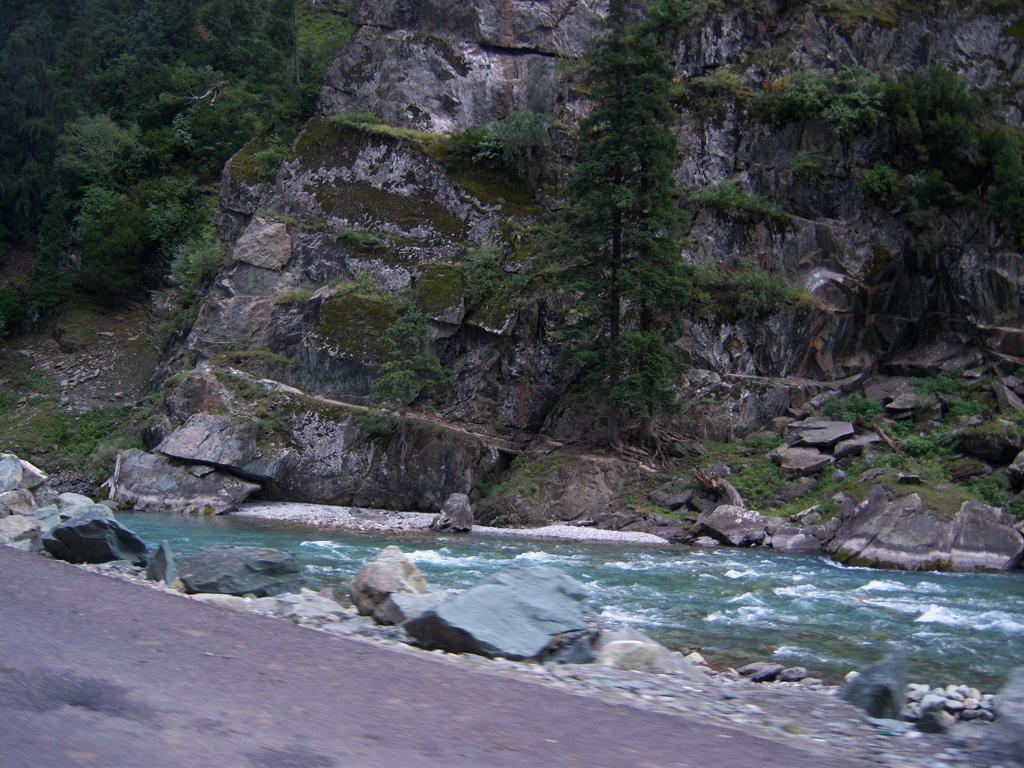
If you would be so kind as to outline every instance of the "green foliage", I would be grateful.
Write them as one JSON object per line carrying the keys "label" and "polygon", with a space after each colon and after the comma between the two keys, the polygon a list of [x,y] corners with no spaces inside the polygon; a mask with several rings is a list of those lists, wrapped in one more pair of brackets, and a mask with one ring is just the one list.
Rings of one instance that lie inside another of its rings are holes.
{"label": "green foliage", "polygon": [[165,349],[177,338],[188,331],[194,322],[205,290],[223,262],[223,253],[217,241],[213,227],[209,226],[193,239],[184,245],[174,256],[171,265],[172,286],[168,290],[170,308],[167,315],[156,328],[156,337],[161,349]]}
{"label": "green foliage", "polygon": [[736,95],[742,91],[740,76],[734,71],[726,67],[718,67],[706,75],[693,78],[689,81],[690,87],[706,95],[720,96],[725,95]]}
{"label": "green foliage", "polygon": [[83,115],[67,125],[58,140],[60,148],[56,158],[56,169],[63,174],[70,189],[83,189],[90,186],[123,187],[137,173],[145,155],[145,150],[140,141],[140,131],[137,125],[122,127],[108,116],[101,115]]}
{"label": "green foliage", "polygon": [[690,194],[690,201],[696,205],[713,209],[730,215],[747,216],[767,219],[781,225],[789,224],[790,216],[778,204],[752,192],[741,189],[738,182],[734,180],[726,180],[718,184]]}
{"label": "green foliage", "polygon": [[438,394],[451,384],[452,378],[431,349],[430,329],[425,315],[415,305],[407,303],[385,334],[383,341],[383,362],[373,386],[373,399],[377,402],[404,410],[419,398]]}
{"label": "green foliage", "polygon": [[700,25],[710,13],[722,10],[725,6],[724,0],[654,0],[647,5],[648,23],[651,31],[658,32],[668,31],[676,33],[686,29]]}
{"label": "green foliage", "polygon": [[794,121],[816,118],[830,126],[837,136],[844,138],[873,130],[879,126],[885,117],[885,86],[878,76],[862,68],[840,67],[834,71],[822,71],[802,70],[760,97],[759,105],[773,120]]}
{"label": "green foliage", "polygon": [[686,367],[677,351],[667,343],[664,334],[656,330],[630,330],[622,333],[610,353],[615,356],[618,373],[608,390],[608,402],[622,413],[648,420],[652,420],[661,414],[672,414],[678,410],[679,405],[676,387]]}
{"label": "green foliage", "polygon": [[527,292],[530,273],[520,265],[509,265],[500,248],[493,246],[479,246],[470,248],[462,262],[465,300],[468,308],[478,313],[496,309],[496,314],[506,314],[522,301]]}
{"label": "green foliage", "polygon": [[336,238],[340,241],[354,248],[366,251],[385,250],[389,247],[390,241],[386,238],[375,233],[355,229],[348,228],[340,230],[336,234]]}
{"label": "green foliage", "polygon": [[795,176],[806,184],[818,185],[824,180],[831,157],[817,150],[805,151],[801,150],[796,155],[792,166],[792,170]]}
{"label": "green foliage", "polygon": [[534,189],[538,188],[550,177],[552,158],[551,142],[549,130],[549,118],[541,114],[532,112],[513,112],[506,120],[491,123],[483,127],[473,128],[446,139],[440,150],[450,158],[475,164],[504,173]]}
{"label": "green foliage", "polygon": [[142,282],[141,262],[148,245],[145,213],[138,203],[124,194],[102,187],[88,187],[83,196],[80,210],[75,220],[79,238],[82,243],[81,267],[76,281],[83,290],[96,295],[108,296],[115,301],[121,301],[136,293]]}
{"label": "green foliage", "polygon": [[863,186],[875,202],[883,206],[892,204],[900,198],[905,189],[905,184],[902,176],[890,166],[883,163],[879,163],[864,171],[862,179]]}
{"label": "green foliage", "polygon": [[883,406],[861,395],[854,395],[848,398],[837,398],[829,401],[825,406],[824,412],[830,419],[854,422],[862,421],[868,425],[878,416],[884,413]]}
{"label": "green foliage", "polygon": [[446,264],[426,264],[421,267],[413,288],[413,300],[416,306],[430,317],[436,317],[453,307],[457,307],[462,304],[464,293],[464,281],[462,270],[457,266]]}
{"label": "green foliage", "polygon": [[716,264],[703,264],[688,268],[689,280],[692,290],[684,302],[687,309],[694,316],[705,319],[714,318],[727,323],[733,323],[745,318],[758,319],[781,311],[792,304],[803,300],[804,294],[799,286],[789,283],[784,276],[752,267],[743,267],[730,271]]}

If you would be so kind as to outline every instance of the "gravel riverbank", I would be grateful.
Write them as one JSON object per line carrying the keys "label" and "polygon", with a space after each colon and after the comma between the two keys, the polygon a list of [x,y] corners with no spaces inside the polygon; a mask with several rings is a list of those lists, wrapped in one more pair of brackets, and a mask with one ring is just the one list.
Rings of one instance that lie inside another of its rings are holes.
{"label": "gravel riverbank", "polygon": [[[436,515],[432,514],[285,502],[244,503],[228,514],[234,517],[308,525],[324,528],[370,532],[428,532]],[[661,537],[643,532],[612,531],[595,528],[566,525],[549,525],[536,528],[499,528],[484,526],[474,526],[471,535],[625,544],[666,545],[668,541]]]}

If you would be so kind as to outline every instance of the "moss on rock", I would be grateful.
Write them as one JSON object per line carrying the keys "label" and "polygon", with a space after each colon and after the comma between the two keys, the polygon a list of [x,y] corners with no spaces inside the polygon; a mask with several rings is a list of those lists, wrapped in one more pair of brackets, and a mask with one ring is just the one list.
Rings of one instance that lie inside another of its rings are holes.
{"label": "moss on rock", "polygon": [[413,289],[413,299],[417,306],[431,318],[442,314],[448,309],[460,305],[463,300],[465,285],[462,270],[457,266],[446,264],[427,264],[422,267]]}
{"label": "moss on rock", "polygon": [[352,290],[327,299],[322,305],[317,333],[332,347],[344,356],[372,365],[381,359],[384,334],[397,317],[396,307],[391,299],[379,294]]}

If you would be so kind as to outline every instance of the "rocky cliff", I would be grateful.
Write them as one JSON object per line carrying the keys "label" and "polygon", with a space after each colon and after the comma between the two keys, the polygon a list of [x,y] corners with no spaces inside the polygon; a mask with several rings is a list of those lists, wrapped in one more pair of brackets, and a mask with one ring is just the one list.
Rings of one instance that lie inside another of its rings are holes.
{"label": "rocky cliff", "polygon": [[[519,269],[519,232],[544,211],[549,198],[451,160],[438,138],[530,109],[551,115],[556,154],[570,158],[573,123],[588,109],[576,62],[599,27],[602,5],[584,0],[353,3],[354,38],[329,70],[320,99],[320,114],[305,127],[271,183],[251,174],[249,146],[224,168],[219,231],[229,256],[186,341],[166,364],[209,380],[218,373],[250,382],[232,396],[170,404],[153,446],[200,415],[259,411],[260,387],[293,397],[364,405],[378,370],[381,336],[395,317],[395,296],[410,295],[432,320],[437,349],[456,381],[431,414],[417,414],[416,443],[404,427],[394,440],[348,414],[326,422],[295,412],[280,420],[267,452],[282,474],[263,477],[242,465],[157,448],[178,460],[231,468],[275,497],[437,510],[448,491],[488,491],[515,456],[566,452],[586,435],[559,401],[565,385],[549,340],[551,297],[474,304],[467,296],[466,249],[490,245],[506,253],[505,273]],[[679,342],[693,366],[680,388],[686,407],[674,426],[681,434],[712,441],[743,439],[780,417],[813,411],[838,393],[857,391],[871,375],[931,375],[995,364],[1006,374],[1024,363],[1024,261],[1011,227],[971,207],[930,219],[927,232],[898,205],[882,205],[864,182],[867,171],[901,150],[888,126],[877,121],[850,131],[824,111],[791,114],[772,109],[772,97],[812,72],[895,77],[940,63],[963,77],[972,89],[999,90],[1005,123],[1019,129],[1024,105],[1020,11],[985,2],[943,4],[941,13],[910,2],[733,2],[664,32],[676,72],[680,180],[694,218],[679,258],[696,268],[766,271],[790,287],[787,298],[753,313],[727,311],[736,298],[719,286],[709,293],[713,305],[691,315]],[[577,446],[573,461],[591,465],[595,504],[570,505],[558,517],[584,517],[615,501],[621,478],[608,490],[604,460],[586,458]],[[610,474],[631,479],[644,470],[635,463]],[[537,509],[514,516],[533,520]]]}

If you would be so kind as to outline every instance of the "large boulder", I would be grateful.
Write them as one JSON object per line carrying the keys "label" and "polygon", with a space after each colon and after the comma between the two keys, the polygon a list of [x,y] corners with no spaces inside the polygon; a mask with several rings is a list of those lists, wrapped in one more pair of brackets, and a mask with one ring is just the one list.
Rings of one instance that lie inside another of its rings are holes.
{"label": "large boulder", "polygon": [[171,511],[218,514],[230,510],[261,487],[258,485],[206,467],[190,467],[181,465],[164,456],[146,453],[136,449],[123,451],[118,455],[113,475],[109,481],[110,498],[122,507],[153,511]]}
{"label": "large boulder", "polygon": [[385,624],[392,623],[395,613],[390,606],[386,608],[385,604],[392,593],[404,592],[419,594],[428,592],[428,584],[414,563],[405,556],[397,546],[387,546],[377,557],[363,565],[354,577],[350,585],[350,595],[360,615],[371,615],[379,623]]}
{"label": "large boulder", "polygon": [[265,455],[261,449],[261,426],[253,421],[221,415],[198,413],[189,417],[185,423],[163,440],[156,450],[160,453],[187,462],[211,465],[253,481],[262,482],[278,480],[286,470],[290,454],[286,451]]}
{"label": "large boulder", "polygon": [[935,569],[964,571],[979,570],[1008,570],[1017,567],[1024,551],[1024,538],[1013,528],[1014,518],[998,509],[974,502],[965,502],[952,520],[944,520],[926,507],[917,493],[893,499],[885,487],[875,485],[861,504],[843,507],[833,522],[826,550],[839,562],[856,565],[917,570]]}
{"label": "large boulder", "polygon": [[1012,760],[1024,766],[1024,666],[1019,666],[1012,671],[1008,679],[995,698],[995,705],[998,712],[998,717],[993,726],[992,742],[1000,754],[1000,758]]}
{"label": "large boulder", "polygon": [[579,582],[556,569],[545,566],[516,566],[494,574],[450,600],[404,624],[404,628],[422,647],[519,660],[535,658],[544,653],[554,638],[565,633],[587,630],[585,590]]}
{"label": "large boulder", "polygon": [[759,512],[731,505],[720,505],[712,511],[700,515],[695,526],[697,535],[707,535],[725,544],[738,547],[755,546],[764,542],[768,520]]}
{"label": "large boulder", "polygon": [[87,496],[71,492],[65,492],[58,495],[57,502],[59,513],[62,519],[69,519],[77,514],[77,512],[92,506],[95,502]]}
{"label": "large boulder", "polygon": [[16,490],[20,488],[23,475],[23,470],[20,461],[14,456],[7,454],[2,454],[0,457],[0,493]]}
{"label": "large boulder", "polygon": [[641,632],[630,628],[603,631],[596,645],[596,663],[616,669],[627,671],[666,673],[676,673],[689,671],[694,667],[681,653],[671,651]]}
{"label": "large boulder", "polygon": [[42,540],[44,548],[52,557],[74,563],[100,563],[118,560],[126,560],[141,565],[145,564],[147,557],[147,547],[139,537],[116,521],[107,507],[95,505],[81,511],[78,515],[54,527]]}
{"label": "large boulder", "polygon": [[902,719],[906,687],[906,659],[903,650],[897,650],[879,662],[863,670],[857,675],[852,677],[843,685],[838,694],[840,698],[863,710],[871,717],[898,720]]}
{"label": "large boulder", "polygon": [[992,464],[1003,465],[1010,463],[1022,448],[1022,437],[1020,428],[1010,422],[992,421],[979,426],[967,427],[957,432],[957,443],[960,450],[969,455]]}
{"label": "large boulder", "polygon": [[458,592],[454,590],[421,593],[413,592],[391,592],[374,613],[380,616],[380,623],[385,624],[400,625],[438,607],[441,603],[454,597]]}
{"label": "large boulder", "polygon": [[248,595],[263,597],[297,591],[302,587],[303,581],[300,571],[291,554],[276,549],[245,547],[223,547],[208,549],[181,561],[178,567],[178,575],[187,593],[214,593],[239,596]]}
{"label": "large boulder", "polygon": [[472,507],[468,495],[459,493],[448,497],[443,506],[440,513],[434,521],[432,527],[437,530],[456,532],[468,532],[472,530],[474,520]]}

